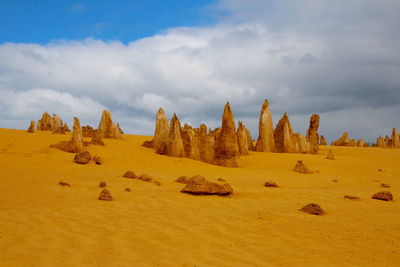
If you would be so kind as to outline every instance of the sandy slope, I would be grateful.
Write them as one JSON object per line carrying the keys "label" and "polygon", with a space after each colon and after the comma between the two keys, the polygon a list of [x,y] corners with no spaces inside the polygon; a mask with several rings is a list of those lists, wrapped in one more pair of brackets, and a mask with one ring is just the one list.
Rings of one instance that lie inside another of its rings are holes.
{"label": "sandy slope", "polygon": [[[99,166],[92,164],[84,166],[71,162],[74,155],[50,148],[50,144],[69,139],[69,135],[65,136],[42,132],[31,134],[16,130],[0,129],[0,266],[400,266],[400,150],[369,148],[334,148],[337,161],[325,160],[328,147],[322,147],[319,155],[256,153],[241,158],[241,169],[224,168],[186,159],[180,159],[157,155],[153,150],[139,146],[148,137],[125,135],[123,140],[105,140],[107,147],[90,146],[89,151],[102,156],[106,164]],[[215,182],[221,176],[233,185],[235,192],[232,197],[204,196],[191,196],[179,192],[183,186],[173,181],[179,176],[200,174]],[[140,173],[148,173],[162,182],[161,186],[120,177],[128,169]],[[396,201],[386,202],[369,199],[373,193],[382,190],[379,186],[381,182],[389,184]],[[297,210],[309,202],[316,202],[326,210],[326,216],[315,216],[302,213]],[[97,200],[100,190],[97,184],[103,180],[107,182],[115,201],[107,202]],[[315,174],[303,175],[292,172],[297,159],[302,159],[312,169],[320,171]],[[272,189],[263,187],[265,180],[274,180],[282,188]],[[343,199],[345,193],[361,197],[360,202]],[[65,188],[58,185],[60,179],[71,183],[73,187]],[[124,187],[131,187],[132,193],[125,192]],[[380,167],[386,172],[377,172]]]}

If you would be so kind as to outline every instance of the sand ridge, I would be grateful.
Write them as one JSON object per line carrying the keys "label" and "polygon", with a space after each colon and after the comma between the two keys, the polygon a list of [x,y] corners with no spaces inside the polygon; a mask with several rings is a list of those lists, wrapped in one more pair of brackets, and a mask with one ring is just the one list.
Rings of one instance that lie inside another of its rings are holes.
{"label": "sand ridge", "polygon": [[[1,200],[0,205],[0,266],[289,266],[376,266],[396,266],[400,261],[400,207],[398,198],[400,194],[400,167],[397,162],[400,155],[399,149],[336,147],[321,146],[318,155],[267,153],[252,152],[239,160],[239,169],[226,168],[184,158],[174,158],[155,154],[153,150],[140,145],[150,137],[144,136],[124,135],[122,140],[104,140],[106,146],[89,146],[88,151],[93,155],[99,155],[104,161],[103,165],[80,165],[73,162],[74,154],[50,148],[50,144],[69,139],[71,134],[54,135],[50,132],[37,132],[33,134],[18,130],[0,129]],[[221,177],[233,186],[234,194],[228,197],[187,195],[179,192],[185,186],[173,181],[181,175],[191,176],[201,174],[214,183]],[[387,202],[370,199],[373,194],[382,190],[380,183],[390,184],[395,201]],[[138,174],[147,173],[161,182],[160,186],[134,179],[121,178],[128,169]],[[317,203],[326,211],[322,217],[303,213],[298,210],[308,203]],[[115,201],[99,201],[99,181],[105,181]],[[302,160],[311,170],[319,171],[312,174],[298,174],[292,170],[298,160]],[[267,180],[274,180],[281,187],[272,189],[263,186]],[[333,149],[336,160],[326,160],[328,149]],[[352,195],[360,197],[359,201],[344,200],[343,195]],[[60,180],[70,183],[71,187],[59,186]],[[124,191],[127,186],[132,192]]]}

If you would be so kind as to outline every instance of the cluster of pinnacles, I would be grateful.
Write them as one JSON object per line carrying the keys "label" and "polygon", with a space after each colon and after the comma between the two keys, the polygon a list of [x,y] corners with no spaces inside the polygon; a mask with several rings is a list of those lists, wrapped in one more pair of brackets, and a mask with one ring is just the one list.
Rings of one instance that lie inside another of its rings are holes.
{"label": "cluster of pinnacles", "polygon": [[[57,148],[67,152],[76,153],[84,151],[86,146],[90,144],[99,145],[104,145],[102,138],[107,138],[120,139],[123,133],[118,124],[114,124],[112,120],[111,114],[108,110],[104,110],[97,130],[92,128],[93,127],[87,126],[81,127],[79,119],[74,116],[74,122],[72,130],[72,135],[70,140],[51,145],[51,147]],[[56,134],[65,134],[65,132],[70,132],[67,124],[62,122],[62,121],[55,113],[52,118],[46,111],[40,120],[38,120],[37,127],[35,127],[35,122],[31,121],[28,132],[33,133],[36,131],[51,131]],[[89,137],[83,133],[85,132],[81,129],[84,128],[87,134],[89,128],[90,130],[91,143],[84,142],[84,137]]]}
{"label": "cluster of pinnacles", "polygon": [[[387,136],[384,139],[382,136],[378,136],[375,144],[372,144],[373,147],[386,148],[400,148],[400,141],[399,134],[397,128],[393,128],[391,137]],[[360,147],[369,147],[369,144],[364,141],[364,139],[360,139],[356,141],[355,139],[351,139],[350,140],[349,135],[347,132],[343,133],[342,137],[335,141],[330,144],[333,146],[339,146]]]}
{"label": "cluster of pinnacles", "polygon": [[239,156],[246,155],[252,150],[259,152],[310,153],[317,153],[319,141],[318,129],[319,125],[319,115],[313,114],[310,121],[310,126],[306,136],[294,132],[286,112],[274,130],[273,123],[268,101],[265,100],[261,109],[259,123],[259,134],[255,147],[249,130],[239,121],[237,129],[236,128],[233,113],[229,103],[226,103],[222,117],[222,126],[213,130],[209,129],[206,125],[202,124],[198,128],[194,128],[186,124],[182,128],[176,113],[169,122],[163,109],[159,109],[156,115],[156,126],[153,140],[144,142],[143,146],[154,148],[158,154],[167,155],[173,157],[184,157],[202,161],[217,165],[228,167],[238,167],[238,160]]}

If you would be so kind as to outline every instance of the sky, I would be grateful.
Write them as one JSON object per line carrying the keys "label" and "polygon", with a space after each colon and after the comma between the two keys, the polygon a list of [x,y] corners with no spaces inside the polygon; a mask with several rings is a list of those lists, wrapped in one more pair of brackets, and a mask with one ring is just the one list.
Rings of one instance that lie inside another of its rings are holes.
{"label": "sky", "polygon": [[223,107],[229,100],[236,120],[242,120],[257,139],[259,113],[264,99],[269,99],[274,125],[286,111],[295,131],[305,134],[311,114],[318,113],[321,117],[319,133],[325,135],[329,141],[339,138],[343,132],[348,131],[351,138],[373,141],[379,135],[389,135],[393,127],[399,127],[400,101],[400,15],[400,0],[339,0],[335,1],[315,0],[271,0],[125,1],[44,1],[0,0],[0,128],[28,129],[30,120],[38,120],[44,111],[57,114],[71,125],[74,116],[79,117],[82,125],[97,126],[103,109],[108,109],[126,133],[152,135],[155,127],[155,113],[159,107],[163,107],[169,118],[176,112],[182,124],[186,122],[194,126],[204,123],[212,128],[220,126]]}

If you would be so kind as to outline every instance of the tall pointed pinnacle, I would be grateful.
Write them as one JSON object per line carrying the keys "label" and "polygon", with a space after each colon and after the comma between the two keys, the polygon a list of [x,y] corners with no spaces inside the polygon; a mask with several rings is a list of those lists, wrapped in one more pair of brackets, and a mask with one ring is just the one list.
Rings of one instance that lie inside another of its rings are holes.
{"label": "tall pointed pinnacle", "polygon": [[238,144],[239,152],[240,155],[248,155],[249,153],[249,146],[248,141],[249,143],[248,135],[245,127],[241,121],[238,122],[237,136],[237,140]]}
{"label": "tall pointed pinnacle", "polygon": [[400,147],[400,143],[399,134],[397,128],[393,128],[392,133],[391,141],[392,147],[397,148],[399,148]]}
{"label": "tall pointed pinnacle", "polygon": [[259,134],[256,145],[255,150],[259,152],[271,152],[275,151],[275,144],[273,126],[272,116],[269,108],[269,104],[267,99],[265,99],[260,112],[259,125]]}
{"label": "tall pointed pinnacle", "polygon": [[319,136],[318,131],[320,118],[318,114],[312,114],[310,121],[309,127],[306,135],[307,141],[310,143],[311,147],[311,153],[315,154],[318,152],[319,148]]}
{"label": "tall pointed pinnacle", "polygon": [[221,130],[216,143],[215,150],[215,164],[217,165],[229,167],[238,167],[238,160],[237,162],[239,151],[237,141],[235,126],[234,117],[229,102],[225,106],[222,118],[222,125]]}
{"label": "tall pointed pinnacle", "polygon": [[165,114],[164,110],[160,107],[156,115],[156,126],[154,134],[153,144],[153,148],[157,149],[156,150],[160,148],[160,147],[163,143],[167,143],[168,139],[169,131],[169,123],[168,119]]}
{"label": "tall pointed pinnacle", "polygon": [[76,152],[76,153],[80,152],[84,150],[84,140],[82,131],[80,123],[78,118],[76,117],[74,117],[73,131],[70,143],[70,148],[71,152]]}
{"label": "tall pointed pinnacle", "polygon": [[102,137],[105,138],[121,139],[121,135],[120,131],[117,126],[117,125],[113,123],[112,118],[110,111],[106,110],[104,110],[102,114],[102,117],[100,122],[98,128],[101,132],[102,133]]}
{"label": "tall pointed pinnacle", "polygon": [[185,155],[183,143],[180,132],[181,130],[181,126],[178,118],[175,112],[171,120],[170,125],[169,131],[168,140],[166,144],[166,153],[168,156],[175,157],[184,157]]}

